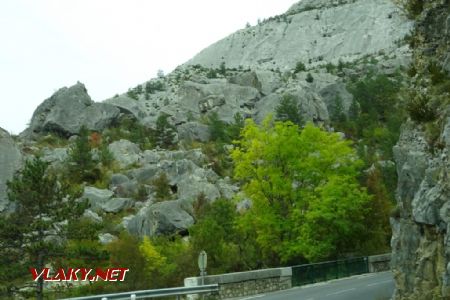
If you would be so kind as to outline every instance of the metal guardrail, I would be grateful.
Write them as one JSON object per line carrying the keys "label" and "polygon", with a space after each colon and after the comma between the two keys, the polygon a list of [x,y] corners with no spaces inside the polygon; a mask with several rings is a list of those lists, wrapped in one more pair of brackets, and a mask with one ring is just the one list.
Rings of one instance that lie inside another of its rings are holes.
{"label": "metal guardrail", "polygon": [[364,274],[369,272],[368,257],[360,257],[356,258],[353,258],[342,260],[317,263],[301,265],[292,267],[292,286],[297,286],[335,279],[342,278],[354,275]]}
{"label": "metal guardrail", "polygon": [[118,293],[90,296],[70,298],[66,298],[61,300],[108,300],[131,299],[154,298],[172,296],[177,296],[177,300],[181,295],[197,294],[201,294],[213,292],[218,292],[219,288],[218,284],[210,284],[212,285],[207,285],[191,287],[183,287],[169,288],[148,290],[144,290]]}

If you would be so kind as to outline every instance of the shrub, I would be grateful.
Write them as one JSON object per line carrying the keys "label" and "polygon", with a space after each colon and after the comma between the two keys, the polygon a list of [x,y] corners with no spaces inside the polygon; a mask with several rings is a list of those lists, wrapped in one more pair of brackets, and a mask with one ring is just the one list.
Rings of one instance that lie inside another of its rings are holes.
{"label": "shrub", "polygon": [[301,113],[298,107],[298,102],[294,97],[294,96],[288,94],[284,94],[279,104],[276,108],[276,119],[280,121],[290,121],[297,125],[299,125],[303,124]]}
{"label": "shrub", "polygon": [[165,89],[164,84],[162,81],[158,80],[156,81],[150,81],[146,83],[145,88],[145,93],[151,94],[156,92],[157,91],[164,91]]}
{"label": "shrub", "polygon": [[153,180],[152,181],[152,185],[155,191],[155,196],[157,201],[161,201],[170,199],[171,195],[171,191],[168,178],[167,177],[166,173],[161,173],[158,177]]}
{"label": "shrub", "polygon": [[427,122],[435,120],[437,117],[437,113],[435,109],[430,105],[430,99],[425,95],[414,95],[411,99],[407,106],[407,110],[412,120],[420,123],[423,122]]}
{"label": "shrub", "polygon": [[308,73],[306,79],[306,80],[308,83],[312,83],[314,80],[313,75],[312,77],[311,73]]}
{"label": "shrub", "polygon": [[428,69],[432,83],[435,85],[441,83],[447,79],[447,75],[437,63],[434,62],[429,65]]}
{"label": "shrub", "polygon": [[298,73],[301,72],[306,71],[306,67],[304,63],[302,62],[297,62],[294,73]]}
{"label": "shrub", "polygon": [[75,141],[69,148],[69,153],[67,161],[68,163],[68,169],[70,178],[76,182],[80,182],[85,181],[90,182],[94,182],[98,179],[99,175],[94,171],[96,164],[93,159],[91,151],[91,146],[89,140],[89,132],[87,128],[83,126],[80,130],[78,138]]}
{"label": "shrub", "polygon": [[175,139],[176,133],[176,129],[168,120],[169,116],[164,114],[160,114],[156,122],[156,129],[154,134],[155,136],[155,142],[157,146],[167,149],[172,148],[176,145]]}
{"label": "shrub", "polygon": [[406,4],[406,9],[410,18],[413,19],[414,19],[419,15],[420,15],[423,10],[424,6],[424,1],[422,0],[408,0]]}
{"label": "shrub", "polygon": [[226,128],[227,124],[219,118],[217,112],[214,112],[209,116],[208,121],[210,136],[212,141],[226,142],[228,140],[226,132]]}

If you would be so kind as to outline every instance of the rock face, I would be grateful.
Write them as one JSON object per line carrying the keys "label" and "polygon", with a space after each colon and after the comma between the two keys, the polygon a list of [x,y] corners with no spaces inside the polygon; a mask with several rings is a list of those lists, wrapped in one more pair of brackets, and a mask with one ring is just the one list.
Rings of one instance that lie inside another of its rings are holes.
{"label": "rock face", "polygon": [[129,232],[136,235],[141,236],[147,235],[148,236],[153,236],[177,232],[183,232],[192,225],[194,224],[194,220],[182,207],[179,201],[164,201],[142,208],[137,215],[128,219],[126,226]]}
{"label": "rock face", "polygon": [[[445,70],[445,61],[450,49],[450,31],[448,27],[450,18],[448,1],[427,1],[417,16],[417,24],[412,38],[415,45],[414,54],[414,67],[418,75],[413,78],[413,83],[410,89],[418,93],[425,93],[437,107],[437,118],[426,123],[409,121],[403,125],[399,142],[394,148],[394,154],[397,165],[398,180],[397,199],[397,212],[391,219],[393,234],[391,243],[392,249],[392,268],[396,285],[395,300],[421,300],[450,299],[450,159],[450,106],[448,100],[448,92],[443,94],[435,89],[433,81],[429,75],[429,66],[435,64]],[[435,128],[432,134],[428,128]]]}
{"label": "rock face", "polygon": [[54,132],[62,135],[69,136],[78,133],[83,124],[90,130],[101,131],[118,118],[120,112],[118,108],[105,103],[94,103],[89,96],[85,87],[82,83],[78,83],[70,88],[63,88],[59,90],[39,106],[33,114],[29,128],[21,136],[30,136],[37,133]]}
{"label": "rock face", "polygon": [[383,50],[396,48],[395,42],[409,32],[411,25],[393,2],[388,0],[352,0],[328,1],[304,0],[296,4],[285,14],[275,17],[256,26],[241,30],[203,50],[187,63],[193,65],[198,64],[209,67],[217,68],[224,61],[228,67],[260,68],[269,69],[271,68],[285,70],[294,68],[298,61],[309,62],[332,61],[336,62],[340,59],[359,57]]}
{"label": "rock face", "polygon": [[21,167],[22,163],[22,155],[19,149],[16,145],[14,141],[8,133],[4,130],[0,128],[0,194],[0,213],[11,210],[12,208],[7,195],[7,188],[6,184],[8,180],[11,180],[15,172]]}

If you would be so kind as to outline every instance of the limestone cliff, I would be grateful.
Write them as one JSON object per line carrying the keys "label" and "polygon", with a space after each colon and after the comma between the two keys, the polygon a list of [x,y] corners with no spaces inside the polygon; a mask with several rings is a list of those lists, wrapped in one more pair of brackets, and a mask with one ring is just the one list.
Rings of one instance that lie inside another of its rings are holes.
{"label": "limestone cliff", "polygon": [[409,8],[411,16],[416,18],[417,24],[410,43],[414,50],[414,62],[409,72],[412,77],[410,98],[413,104],[417,97],[428,100],[421,102],[421,107],[411,107],[412,112],[418,113],[414,118],[403,125],[401,137],[394,150],[399,179],[397,192],[398,210],[391,220],[393,230],[392,245],[393,254],[392,265],[396,285],[395,300],[405,300],[450,299],[450,181],[449,177],[450,163],[448,156],[450,152],[450,120],[449,83],[450,19],[449,1],[408,1],[405,5]]}
{"label": "limestone cliff", "polygon": [[336,62],[340,60],[351,60],[367,55],[375,54],[381,50],[388,52],[394,51],[398,48],[395,42],[402,39],[410,30],[411,24],[398,7],[390,0],[338,0],[331,1],[303,0],[296,4],[284,14],[270,19],[250,28],[243,29],[233,34],[205,49],[192,59],[187,64],[199,64],[209,67],[217,67],[223,62],[230,67],[258,68],[287,70],[293,68],[298,61],[302,61],[306,64],[319,64],[325,62]]}

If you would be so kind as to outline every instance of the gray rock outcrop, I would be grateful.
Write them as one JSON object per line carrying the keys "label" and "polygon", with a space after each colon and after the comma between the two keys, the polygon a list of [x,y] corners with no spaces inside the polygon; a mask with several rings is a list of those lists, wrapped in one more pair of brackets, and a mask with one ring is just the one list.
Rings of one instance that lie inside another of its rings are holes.
{"label": "gray rock outcrop", "polygon": [[237,32],[205,49],[187,63],[193,65],[198,64],[208,67],[218,68],[223,61],[229,68],[237,68],[241,66],[245,68],[271,68],[284,70],[293,69],[298,61],[317,63],[326,62],[336,62],[340,59],[350,59],[376,53],[381,50],[389,51],[397,48],[396,41],[402,39],[410,30],[412,25],[393,2],[388,0],[317,1],[313,0],[307,1],[302,0],[291,8],[287,13],[270,19],[260,24]]}
{"label": "gray rock outcrop", "polygon": [[138,162],[140,158],[140,152],[139,146],[127,140],[121,140],[111,143],[108,147],[109,151],[112,153],[115,159],[119,164],[123,168]]}
{"label": "gray rock outcrop", "polygon": [[88,199],[91,208],[94,212],[98,212],[102,210],[103,205],[107,202],[112,198],[114,194],[112,191],[104,189],[100,189],[93,187],[88,186],[84,188],[84,192],[81,198],[82,199]]}
{"label": "gray rock outcrop", "polygon": [[91,130],[100,131],[110,125],[119,117],[120,111],[117,107],[104,103],[94,103],[89,96],[85,87],[82,83],[78,83],[70,88],[64,87],[59,90],[40,105],[38,107],[33,114],[30,125],[21,135],[25,137],[29,137],[41,133],[52,132],[67,136],[73,135],[78,133],[80,128],[84,125]]}
{"label": "gray rock outcrop", "polygon": [[153,204],[142,208],[138,213],[138,214],[126,220],[126,229],[132,234],[140,236],[155,236],[163,234],[168,234],[178,232],[184,232],[188,228],[194,224],[194,220],[182,207],[179,201],[173,200],[175,201],[166,201]]}
{"label": "gray rock outcrop", "polygon": [[0,128],[0,194],[0,213],[13,209],[8,199],[7,191],[7,187],[6,183],[13,178],[14,173],[19,170],[22,165],[22,155],[19,149],[12,138],[9,133],[4,130]]}
{"label": "gray rock outcrop", "polygon": [[[433,118],[423,120],[423,114],[413,114],[415,122],[409,121],[403,125],[400,138],[394,149],[394,155],[397,166],[398,179],[397,198],[397,211],[391,219],[393,233],[391,242],[392,250],[392,267],[396,289],[393,300],[423,300],[450,299],[450,158],[450,106],[448,100],[448,92],[444,93],[436,89],[436,83],[430,75],[430,65],[434,65],[445,70],[445,59],[450,49],[450,33],[448,26],[450,18],[448,2],[436,0],[425,1],[416,14],[416,27],[412,37],[414,41],[413,66],[417,73],[408,89],[420,93],[426,93],[428,100],[435,105]],[[428,108],[421,103],[420,107],[413,107],[413,113]],[[441,74],[446,83],[450,74]],[[419,2],[407,1],[411,5]]]}

